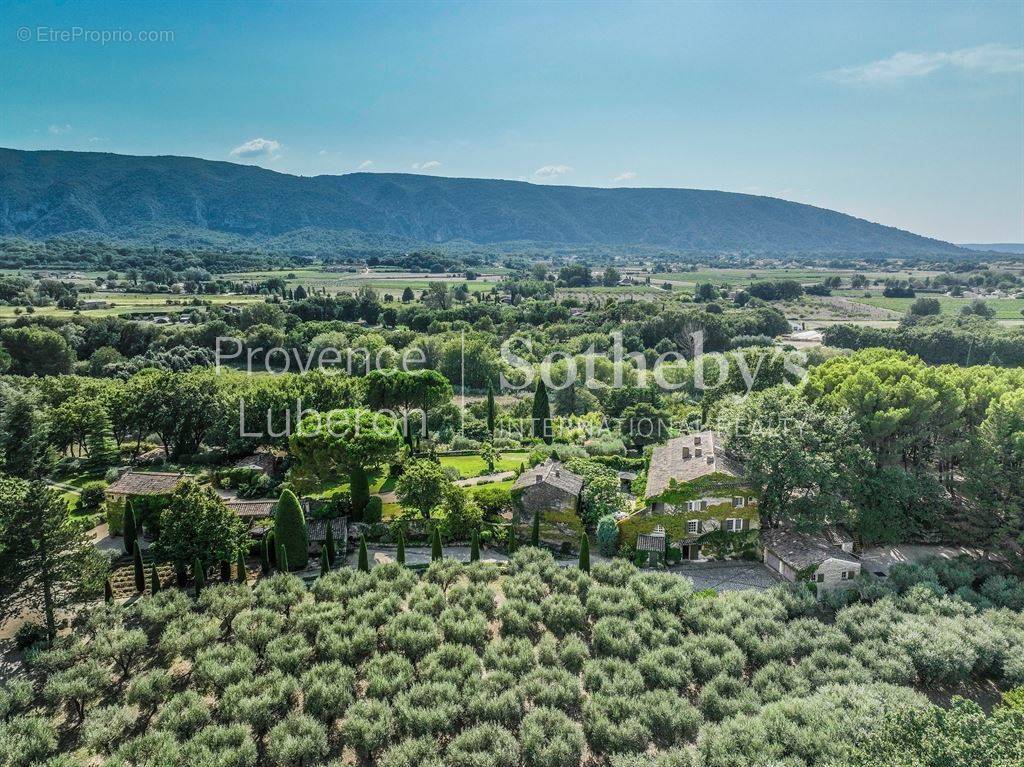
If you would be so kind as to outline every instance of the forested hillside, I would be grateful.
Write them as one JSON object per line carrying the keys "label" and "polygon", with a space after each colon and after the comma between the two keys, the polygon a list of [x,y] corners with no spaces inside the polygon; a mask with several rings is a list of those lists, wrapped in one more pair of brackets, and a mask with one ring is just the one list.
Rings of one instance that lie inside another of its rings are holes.
{"label": "forested hillside", "polygon": [[591,246],[605,249],[630,245],[710,252],[742,250],[769,253],[967,254],[956,246],[824,209],[768,197],[692,189],[606,189],[541,185],[499,180],[445,178],[421,175],[360,173],[341,176],[298,177],[249,166],[184,157],[140,157],[96,153],[0,150],[0,236],[40,238],[71,234],[103,235],[150,242],[239,246],[246,242],[295,251],[315,247],[389,246],[457,242]]}

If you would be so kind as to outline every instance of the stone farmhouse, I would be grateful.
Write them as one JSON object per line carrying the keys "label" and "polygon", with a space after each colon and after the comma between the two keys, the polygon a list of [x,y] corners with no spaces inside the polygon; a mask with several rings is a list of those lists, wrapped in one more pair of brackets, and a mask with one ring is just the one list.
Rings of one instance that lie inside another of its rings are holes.
{"label": "stone farmhouse", "polygon": [[550,458],[543,463],[523,471],[515,481],[512,488],[512,497],[517,510],[519,526],[532,526],[534,514],[541,514],[541,539],[546,543],[559,546],[574,546],[578,544],[582,528],[582,521],[578,513],[579,501],[584,482],[582,477],[566,469],[561,462]]}
{"label": "stone farmhouse", "polygon": [[652,534],[664,535],[667,553],[683,559],[721,558],[756,552],[759,525],[757,494],[744,484],[742,466],[725,454],[718,435],[709,430],[676,438],[654,448],[648,470],[643,509],[620,522],[620,541],[627,549],[650,550]]}

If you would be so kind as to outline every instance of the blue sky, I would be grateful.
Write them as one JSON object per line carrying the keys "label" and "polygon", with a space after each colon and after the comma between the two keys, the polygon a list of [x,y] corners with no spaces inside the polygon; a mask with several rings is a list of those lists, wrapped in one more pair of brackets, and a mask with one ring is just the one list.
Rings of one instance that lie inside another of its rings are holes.
{"label": "blue sky", "polygon": [[[596,186],[666,186],[719,189],[786,197],[957,242],[1024,241],[1024,3],[542,3],[75,3],[5,0],[0,7],[0,146],[182,155],[253,163],[284,172],[309,175],[363,170],[429,173]],[[139,41],[139,32],[159,32],[157,41]]]}

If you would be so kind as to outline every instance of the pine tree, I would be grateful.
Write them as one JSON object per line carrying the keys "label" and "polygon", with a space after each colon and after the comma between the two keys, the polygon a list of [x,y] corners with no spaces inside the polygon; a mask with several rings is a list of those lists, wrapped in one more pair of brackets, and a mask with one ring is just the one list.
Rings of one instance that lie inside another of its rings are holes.
{"label": "pine tree", "polygon": [[540,544],[540,513],[538,510],[534,515],[531,533],[531,545],[537,548]]}
{"label": "pine tree", "polygon": [[328,560],[329,565],[333,567],[336,561],[337,554],[332,522],[328,520],[326,527],[326,537],[324,550],[325,550]]}
{"label": "pine tree", "polygon": [[440,561],[443,557],[443,553],[439,529],[436,525],[432,532],[431,561]]}
{"label": "pine tree", "polygon": [[396,554],[396,560],[399,564],[404,566],[406,561],[405,552],[404,535],[400,528],[398,534]]}
{"label": "pine tree", "polygon": [[509,524],[508,537],[507,541],[508,555],[510,556],[515,552],[517,545],[517,537],[514,522]]}
{"label": "pine tree", "polygon": [[296,569],[304,569],[308,563],[309,544],[307,527],[299,500],[291,490],[286,489],[281,495],[277,505],[274,524],[275,538],[279,547],[283,547],[286,552],[290,565]]}
{"label": "pine tree", "polygon": [[579,559],[579,569],[588,573],[590,572],[590,563],[589,540],[585,530],[581,535]]}
{"label": "pine tree", "polygon": [[543,379],[539,377],[537,382],[532,409],[532,422],[533,436],[541,438],[548,445],[552,444],[553,438],[550,432],[550,423],[551,413],[548,395]]}
{"label": "pine tree", "polygon": [[480,560],[479,539],[478,531],[474,529],[472,533],[471,541],[470,562],[476,562]]}
{"label": "pine tree", "polygon": [[204,567],[198,558],[195,558],[192,565],[195,594],[197,597],[205,586],[206,579]]}
{"label": "pine tree", "polygon": [[270,574],[271,569],[271,563],[269,545],[270,537],[269,535],[265,535],[261,543],[260,549],[261,561],[261,570],[264,575]]}
{"label": "pine tree", "polygon": [[369,572],[370,568],[368,558],[368,553],[365,538],[362,534],[360,540],[358,558],[358,569],[363,572]]}
{"label": "pine tree", "polygon": [[493,388],[489,382],[487,389],[486,410],[486,422],[488,431],[492,439],[494,435],[496,419],[494,395]]}
{"label": "pine tree", "polygon": [[155,562],[151,562],[150,571],[150,576],[151,594],[155,595],[160,591],[161,587],[158,571]]}
{"label": "pine tree", "polygon": [[321,551],[320,566],[320,575],[323,576],[327,575],[330,571],[330,566],[328,553],[326,548]]}
{"label": "pine tree", "polygon": [[278,544],[277,549],[277,561],[278,571],[284,573],[289,572],[289,563],[287,551],[282,544]]}
{"label": "pine tree", "polygon": [[126,499],[123,523],[123,543],[125,551],[129,555],[133,554],[137,540],[138,535],[137,530],[137,521],[132,503]]}
{"label": "pine tree", "polygon": [[247,583],[246,559],[244,550],[240,548],[238,552],[236,564],[236,579],[238,583],[243,584]]}
{"label": "pine tree", "polygon": [[112,586],[109,578],[106,578],[104,585],[104,601],[107,603],[112,603],[114,598]]}
{"label": "pine tree", "polygon": [[145,592],[145,574],[141,550],[137,542],[136,543],[133,555],[134,563],[134,578],[136,591],[140,593]]}

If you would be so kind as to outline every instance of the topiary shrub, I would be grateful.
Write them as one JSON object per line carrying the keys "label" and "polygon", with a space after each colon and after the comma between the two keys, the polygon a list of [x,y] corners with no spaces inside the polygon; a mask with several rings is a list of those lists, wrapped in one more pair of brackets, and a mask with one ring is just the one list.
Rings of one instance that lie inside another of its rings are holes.
{"label": "topiary shrub", "polygon": [[309,544],[307,526],[299,500],[290,489],[285,489],[279,498],[274,515],[274,532],[276,545],[284,549],[290,569],[305,569],[308,564]]}

